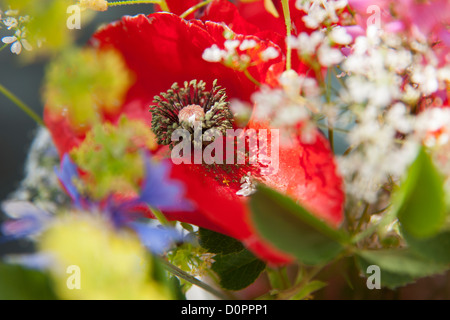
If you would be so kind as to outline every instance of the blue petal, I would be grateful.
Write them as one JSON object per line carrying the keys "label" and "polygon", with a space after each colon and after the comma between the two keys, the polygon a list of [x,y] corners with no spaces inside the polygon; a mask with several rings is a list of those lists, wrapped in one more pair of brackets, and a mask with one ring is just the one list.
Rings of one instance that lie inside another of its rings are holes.
{"label": "blue petal", "polygon": [[13,218],[3,223],[0,228],[1,232],[5,236],[1,241],[9,241],[33,235],[42,231],[50,220],[51,216],[49,213],[35,206],[31,203],[24,201],[5,201],[2,205],[3,211],[9,216]]}
{"label": "blue petal", "polygon": [[139,237],[142,244],[146,247],[152,252],[156,254],[161,254],[168,250],[173,243],[178,242],[183,240],[183,237],[177,230],[169,228],[160,228],[154,227],[144,223],[133,222],[128,225],[133,229],[134,229]]}
{"label": "blue petal", "polygon": [[18,255],[12,255],[6,256],[5,261],[10,264],[18,264],[27,268],[41,271],[45,271],[51,268],[51,266],[55,264],[54,256],[50,253],[44,252],[40,252],[38,253]]}
{"label": "blue petal", "polygon": [[63,157],[61,164],[61,168],[59,169],[55,166],[55,172],[60,181],[73,201],[75,206],[78,208],[82,208],[82,198],[76,187],[73,182],[75,178],[78,178],[78,174],[77,167],[72,161],[66,152]]}
{"label": "blue petal", "polygon": [[154,207],[164,211],[187,211],[192,210],[192,204],[184,197],[185,191],[185,186],[180,182],[169,178],[171,163],[168,161],[162,161],[158,163],[153,162],[148,156],[145,156],[145,170],[146,174],[144,183],[141,190],[140,200],[147,203],[152,207]]}

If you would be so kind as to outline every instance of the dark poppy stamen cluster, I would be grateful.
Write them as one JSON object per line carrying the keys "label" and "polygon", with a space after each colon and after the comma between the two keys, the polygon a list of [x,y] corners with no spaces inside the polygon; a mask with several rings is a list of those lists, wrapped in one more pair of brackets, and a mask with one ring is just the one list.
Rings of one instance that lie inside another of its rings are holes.
{"label": "dark poppy stamen cluster", "polygon": [[149,107],[152,114],[152,129],[156,136],[158,144],[165,145],[169,145],[172,149],[175,143],[172,140],[172,135],[175,130],[180,129],[184,129],[189,131],[192,138],[194,134],[194,122],[200,122],[201,126],[202,134],[211,129],[217,130],[224,136],[227,129],[233,129],[233,116],[229,107],[230,104],[224,88],[217,85],[217,80],[214,80],[211,90],[206,90],[206,83],[203,81],[192,80],[184,83],[184,87],[179,87],[178,83],[174,83],[171,88],[166,92],[161,93],[160,96],[155,96],[153,101],[156,105]]}

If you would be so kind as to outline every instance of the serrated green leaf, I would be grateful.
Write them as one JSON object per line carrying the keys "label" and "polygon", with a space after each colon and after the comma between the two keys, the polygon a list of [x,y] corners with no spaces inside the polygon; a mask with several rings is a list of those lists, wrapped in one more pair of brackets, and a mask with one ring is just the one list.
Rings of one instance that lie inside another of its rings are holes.
{"label": "serrated green leaf", "polygon": [[[416,278],[409,275],[402,274],[389,272],[385,270],[381,270],[381,277],[380,281],[382,286],[391,289],[395,289],[406,285],[414,282]],[[370,276],[366,272],[367,268],[374,264],[360,257],[356,257],[358,265],[364,275]]]}
{"label": "serrated green leaf", "polygon": [[227,254],[237,252],[244,250],[242,243],[235,239],[219,233],[207,229],[199,228],[199,241],[200,245],[211,253],[220,254]]}
{"label": "serrated green leaf", "polygon": [[265,263],[255,257],[252,253],[247,250],[241,250],[243,251],[223,255],[219,254],[214,257],[215,262],[212,265],[212,270],[217,273],[220,279],[220,283],[221,287],[227,290],[234,290],[232,291],[240,290],[245,288],[254,282],[265,268]]}
{"label": "serrated green leaf", "polygon": [[14,265],[0,264],[0,300],[53,300],[57,298],[51,286],[51,282],[48,275],[38,271],[27,269],[18,265]]}
{"label": "serrated green leaf", "polygon": [[418,239],[406,232],[402,230],[402,235],[407,242],[412,251],[434,262],[445,264],[450,264],[450,231],[442,232],[435,236],[430,238],[422,239]]}
{"label": "serrated green leaf", "polygon": [[422,149],[408,171],[407,177],[393,197],[393,209],[405,231],[417,238],[423,238],[430,237],[437,234],[444,224],[446,216],[446,210],[444,186],[444,180],[433,164],[429,155]]}
{"label": "serrated green leaf", "polygon": [[341,242],[346,242],[346,236],[337,230],[331,228],[324,222],[315,217],[302,207],[294,202],[292,199],[264,186],[259,186],[257,192],[251,196],[250,205],[252,213],[251,217],[259,233],[272,244],[279,249],[294,256],[301,262],[308,265],[315,265],[327,262],[337,256],[343,249]]}
{"label": "serrated green leaf", "polygon": [[420,278],[442,273],[449,268],[445,265],[431,262],[406,249],[393,249],[391,250],[373,250],[359,251],[357,254],[357,260],[363,274],[366,274],[367,266],[374,265],[380,267],[381,275],[381,284],[386,287],[393,289],[415,281]]}

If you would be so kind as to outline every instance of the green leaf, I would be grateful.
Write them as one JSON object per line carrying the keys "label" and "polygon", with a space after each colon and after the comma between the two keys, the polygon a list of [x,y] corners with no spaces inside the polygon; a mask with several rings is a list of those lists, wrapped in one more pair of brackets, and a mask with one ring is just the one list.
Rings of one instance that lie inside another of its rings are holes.
{"label": "green leaf", "polygon": [[444,231],[433,237],[424,239],[416,238],[412,236],[403,230],[402,234],[404,238],[407,242],[411,250],[420,255],[434,262],[439,263],[446,264],[450,264],[450,231]]}
{"label": "green leaf", "polygon": [[308,298],[312,293],[317,291],[327,286],[327,283],[318,280],[314,280],[305,285],[292,299],[293,300],[302,300]]}
{"label": "green leaf", "polygon": [[417,238],[423,238],[430,237],[437,234],[444,224],[446,216],[446,210],[444,186],[444,180],[433,164],[429,155],[422,149],[408,171],[407,177],[393,197],[393,209],[405,231]]}
{"label": "green leaf", "polygon": [[373,265],[380,267],[381,275],[381,284],[386,287],[393,289],[415,281],[420,278],[425,277],[444,272],[449,268],[447,266],[440,264],[431,262],[406,249],[391,249],[393,250],[359,251],[357,254],[357,261],[364,275],[366,272],[368,266]]}
{"label": "green leaf", "polygon": [[207,229],[199,228],[199,242],[201,246],[209,252],[217,254],[213,258],[215,262],[212,265],[212,269],[219,277],[221,287],[227,290],[240,290],[248,286],[256,280],[259,275],[265,268],[265,263],[258,259],[243,246],[242,243],[235,239],[219,233]]}
{"label": "green leaf", "polygon": [[200,245],[211,253],[220,254],[227,254],[237,252],[244,250],[242,243],[235,239],[219,233],[207,229],[199,228],[199,239]]}
{"label": "green leaf", "polygon": [[50,300],[57,299],[55,294],[52,289],[50,277],[44,273],[34,270],[27,269],[17,265],[0,264],[0,300]]}
{"label": "green leaf", "polygon": [[265,263],[255,257],[252,253],[247,250],[244,250],[224,255],[220,254],[214,257],[215,262],[212,265],[212,269],[220,278],[220,283],[221,287],[227,290],[234,290],[234,291],[243,289],[254,282],[265,268]]}
{"label": "green leaf", "polygon": [[324,222],[314,216],[301,206],[295,203],[292,199],[264,186],[258,186],[257,192],[251,196],[250,205],[252,213],[251,217],[259,233],[272,244],[279,249],[294,256],[301,262],[308,265],[315,265],[327,262],[337,256],[343,249],[342,243],[347,241],[346,236],[337,230],[331,228]]}

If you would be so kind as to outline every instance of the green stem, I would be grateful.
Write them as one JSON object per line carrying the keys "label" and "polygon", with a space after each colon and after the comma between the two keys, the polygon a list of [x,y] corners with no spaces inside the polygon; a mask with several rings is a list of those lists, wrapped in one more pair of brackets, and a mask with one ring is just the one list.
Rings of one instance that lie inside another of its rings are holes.
{"label": "green stem", "polygon": [[7,98],[17,106],[36,122],[40,125],[44,127],[46,126],[40,116],[35,113],[35,112],[16,96],[6,88],[2,85],[0,83],[0,92],[4,94]]}
{"label": "green stem", "polygon": [[[328,69],[327,73],[326,92],[326,102],[329,104],[331,100],[331,87],[332,89],[331,82],[332,82],[331,77],[331,73],[329,69]],[[328,130],[328,137],[331,149],[334,155],[335,152],[334,147],[334,132],[332,127],[330,126],[329,121],[328,122],[327,120],[329,129]]]}
{"label": "green stem", "polygon": [[204,6],[205,6],[212,2],[214,0],[206,0],[190,8],[180,15],[180,18],[184,19],[192,13]]}
{"label": "green stem", "polygon": [[279,275],[283,285],[286,289],[290,287],[291,286],[287,272],[286,266],[278,269]]}
{"label": "green stem", "polygon": [[253,77],[250,73],[249,71],[248,73],[248,69],[245,69],[244,72],[245,75],[248,79],[259,87],[261,87],[261,83],[257,80],[254,78]]}
{"label": "green stem", "polygon": [[334,145],[334,133],[333,128],[329,127],[328,132],[328,138],[331,149],[334,155],[335,152]]}
{"label": "green stem", "polygon": [[368,220],[369,215],[368,214],[368,210],[370,206],[369,203],[366,203],[366,204],[358,222],[358,224],[355,229],[356,233],[359,233],[361,231],[363,224],[366,220]]}
{"label": "green stem", "polygon": [[166,226],[171,226],[170,222],[168,220],[163,213],[159,210],[155,208],[150,208],[155,217],[161,224],[161,225]]}
{"label": "green stem", "polygon": [[256,80],[249,72],[248,69],[246,69],[243,71],[247,78],[253,83],[259,87],[261,86],[261,83]]}
{"label": "green stem", "polygon": [[108,6],[112,7],[117,6],[125,5],[142,4],[156,4],[160,5],[162,10],[165,11],[170,12],[170,11],[167,5],[166,1],[162,0],[130,0],[128,1],[122,1],[108,2]]}
{"label": "green stem", "polygon": [[331,128],[327,125],[318,123],[317,126],[322,129],[327,130],[333,129],[331,130],[342,133],[347,134],[349,133],[349,130],[344,129],[340,128]]}
{"label": "green stem", "polygon": [[[351,244],[356,244],[362,240],[370,236],[380,228],[386,227],[388,225],[394,221],[396,217],[396,212],[388,212],[383,216],[379,222],[372,225],[367,228],[361,232],[355,235],[351,240]],[[390,207],[390,205],[384,209],[382,210],[385,210]]]}
{"label": "green stem", "polygon": [[0,52],[1,51],[7,47],[8,47],[9,44],[5,44],[0,48]]}
{"label": "green stem", "polygon": [[306,285],[326,266],[324,265],[318,265],[320,266],[313,267],[309,273],[303,277],[301,281],[298,284],[287,290],[280,292],[277,298],[277,300],[284,300],[289,299],[293,297]]}
{"label": "green stem", "polygon": [[290,15],[289,0],[281,0],[283,11],[285,21],[287,38],[287,42],[286,63],[286,70],[290,70],[292,68],[291,67],[292,45],[290,39],[292,27],[292,24]]}
{"label": "green stem", "polygon": [[223,300],[229,300],[230,297],[229,297],[223,293],[215,289],[207,284],[188,274],[182,270],[175,266],[170,263],[164,259],[161,259],[161,261],[164,266],[169,272],[182,279],[189,282],[190,283],[199,287]]}

